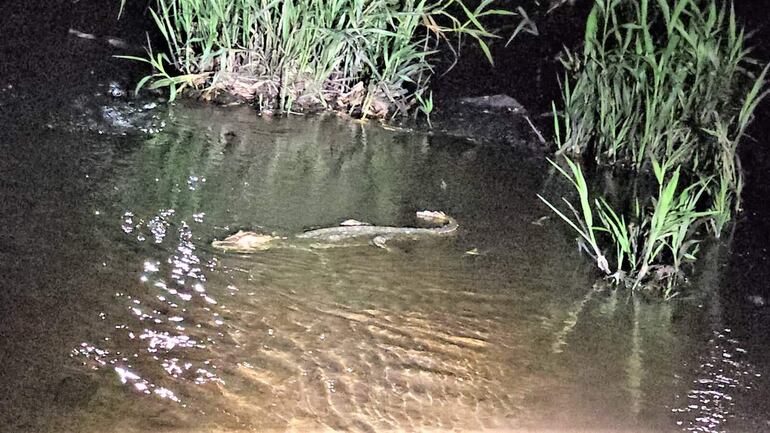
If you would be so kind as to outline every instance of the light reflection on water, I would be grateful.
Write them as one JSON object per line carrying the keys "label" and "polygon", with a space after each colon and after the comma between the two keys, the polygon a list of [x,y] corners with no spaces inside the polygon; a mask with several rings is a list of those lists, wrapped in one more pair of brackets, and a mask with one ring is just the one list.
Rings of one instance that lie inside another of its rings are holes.
{"label": "light reflection on water", "polygon": [[[139,373],[142,369],[159,366],[174,380],[191,382],[198,385],[213,381],[223,383],[216,373],[217,366],[209,359],[199,362],[200,356],[189,357],[189,351],[205,351],[209,345],[216,344],[216,337],[223,334],[203,331],[205,324],[215,329],[225,324],[218,312],[211,310],[218,302],[206,292],[205,285],[206,279],[193,241],[190,227],[183,222],[178,230],[176,250],[164,262],[150,259],[143,261],[139,282],[150,290],[138,298],[121,292],[114,295],[118,304],[124,304],[134,319],[114,326],[118,334],[105,338],[100,348],[85,342],[72,353],[87,358],[89,365],[95,368],[108,366],[114,369],[121,382],[144,394],[152,394],[187,406],[174,391],[144,378]],[[121,230],[127,234],[140,233],[135,239],[141,243],[147,238],[140,234],[145,230],[152,232],[155,244],[161,244],[168,234],[174,209],[161,210],[144,225],[131,226],[132,212],[125,212]],[[191,311],[205,312],[208,319],[203,321],[187,320]],[[166,284],[163,273],[168,274],[172,284]],[[120,343],[126,341],[134,343],[127,347]],[[149,376],[156,377],[158,372],[149,372]],[[187,360],[198,358],[196,363]],[[101,318],[108,319],[103,312]]]}
{"label": "light reflection on water", "polygon": [[[112,303],[93,315],[111,325],[106,335],[94,334],[73,350],[73,359],[97,374],[100,392],[114,414],[106,416],[94,400],[80,409],[81,424],[94,426],[89,431],[174,430],[185,431],[344,430],[367,431],[394,430],[564,429],[630,431],[719,431],[736,394],[726,388],[750,391],[751,365],[740,360],[739,343],[716,335],[704,346],[699,341],[711,326],[680,326],[672,318],[672,306],[645,303],[619,292],[591,289],[591,276],[558,223],[531,224],[547,213],[534,197],[542,188],[545,165],[507,150],[438,141],[323,118],[255,120],[250,112],[179,108],[167,130],[146,140],[117,175],[105,230],[123,256],[110,264],[134,278],[115,290]],[[353,218],[380,224],[409,224],[409,214],[424,208],[444,210],[457,218],[462,230],[455,238],[395,243],[391,252],[366,245],[318,250],[284,248],[253,255],[222,254],[209,248],[210,241],[242,228],[258,228],[284,235]],[[549,190],[558,187],[546,178]]]}
{"label": "light reflection on water", "polygon": [[692,388],[686,394],[686,406],[672,409],[673,413],[684,413],[686,421],[677,422],[687,431],[716,433],[727,431],[724,426],[735,414],[733,399],[742,394],[748,394],[754,387],[754,380],[760,376],[749,362],[742,359],[747,352],[738,341],[730,337],[731,329],[725,329],[715,332],[707,343],[708,350],[697,362],[695,369],[695,377],[691,384]]}

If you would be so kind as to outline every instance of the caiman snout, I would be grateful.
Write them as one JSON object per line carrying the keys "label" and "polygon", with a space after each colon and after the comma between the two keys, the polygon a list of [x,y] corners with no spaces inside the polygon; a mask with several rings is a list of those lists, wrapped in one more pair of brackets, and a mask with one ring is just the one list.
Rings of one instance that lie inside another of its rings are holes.
{"label": "caiman snout", "polygon": [[266,250],[271,247],[272,242],[281,238],[275,236],[259,233],[252,231],[240,231],[220,241],[216,240],[211,243],[212,247],[227,251],[250,253],[250,252]]}

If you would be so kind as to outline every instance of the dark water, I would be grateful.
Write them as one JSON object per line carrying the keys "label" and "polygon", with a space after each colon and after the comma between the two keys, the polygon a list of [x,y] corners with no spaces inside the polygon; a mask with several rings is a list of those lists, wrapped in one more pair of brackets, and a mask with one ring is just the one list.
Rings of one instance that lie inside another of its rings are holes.
{"label": "dark water", "polygon": [[[107,96],[111,81],[134,82],[136,70],[109,57],[114,50],[67,37],[68,27],[98,33],[100,24],[88,19],[61,19],[69,1],[38,8],[12,7],[0,23],[23,34],[17,39],[2,38],[0,94],[0,432],[87,432],[406,431],[770,431],[768,310],[745,303],[744,293],[766,291],[767,257],[761,187],[747,187],[747,211],[734,233],[717,245],[706,246],[691,285],[699,294],[665,303],[648,302],[617,291],[596,290],[590,264],[577,253],[572,234],[555,218],[532,224],[550,213],[534,195],[545,192],[554,197],[569,191],[540,156],[505,147],[397,132],[329,117],[259,118],[248,108],[217,108],[186,103],[154,107]],[[317,250],[282,248],[251,255],[224,254],[209,248],[211,241],[247,227],[288,234],[353,218],[379,224],[413,224],[415,210],[441,209],[458,219],[461,228],[455,237],[391,243],[391,252],[365,244]],[[52,25],[42,36],[16,24],[19,16],[40,12]]]}
{"label": "dark water", "polygon": [[[577,253],[570,235],[556,220],[532,224],[547,213],[534,194],[565,188],[548,171],[544,160],[511,149],[386,130],[332,117],[258,119],[250,109],[179,105],[154,109],[155,121],[167,126],[155,134],[101,134],[77,122],[71,129],[57,126],[16,130],[0,166],[2,180],[2,399],[3,431],[147,432],[460,430],[541,431],[756,431],[767,428],[766,366],[761,360],[765,346],[727,327],[719,296],[721,250],[715,247],[705,253],[703,271],[695,277],[707,295],[668,304],[644,302],[621,292],[595,291],[589,265]],[[415,209],[443,209],[461,223],[456,237],[392,243],[392,252],[364,244],[319,250],[283,248],[252,255],[223,254],[209,248],[210,241],[246,227],[287,234],[352,218],[388,225],[411,224]]]}

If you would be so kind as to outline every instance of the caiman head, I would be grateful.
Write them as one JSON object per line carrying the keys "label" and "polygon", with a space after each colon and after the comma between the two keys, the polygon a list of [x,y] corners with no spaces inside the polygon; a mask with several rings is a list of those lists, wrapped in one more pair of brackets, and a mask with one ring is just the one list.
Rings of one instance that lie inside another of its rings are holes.
{"label": "caiman head", "polygon": [[211,245],[215,248],[226,251],[245,253],[250,253],[267,250],[277,241],[281,239],[280,237],[267,234],[258,233],[253,231],[240,231],[222,240],[214,240]]}

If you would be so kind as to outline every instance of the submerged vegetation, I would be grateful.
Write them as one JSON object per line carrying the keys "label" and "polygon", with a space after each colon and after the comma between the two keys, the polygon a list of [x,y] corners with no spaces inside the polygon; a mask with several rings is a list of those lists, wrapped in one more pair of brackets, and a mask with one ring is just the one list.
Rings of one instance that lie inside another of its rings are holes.
{"label": "submerged vegetation", "polygon": [[[767,68],[761,70],[750,56],[745,31],[738,27],[733,9],[720,5],[714,0],[596,0],[586,23],[583,53],[566,55],[567,74],[563,83],[564,111],[555,115],[556,143],[560,154],[594,159],[597,163],[646,175],[652,169],[658,188],[648,196],[633,197],[630,203],[610,203],[601,197],[590,201],[588,187],[580,167],[565,157],[570,173],[555,165],[572,182],[581,200],[578,207],[566,202],[575,217],[568,216],[540,197],[578,232],[600,269],[615,280],[637,287],[644,285],[662,287],[668,296],[682,276],[682,263],[693,261],[707,229],[716,238],[739,209],[743,177],[737,149],[765,91]],[[609,261],[602,251],[607,244],[614,253]]]}
{"label": "submerged vegetation", "polygon": [[491,62],[490,50],[485,40],[492,37],[480,20],[487,15],[515,15],[517,13],[491,8],[492,0],[482,0],[472,9],[461,0],[339,0],[325,1],[303,0],[157,0],[150,14],[167,45],[161,53],[148,46],[146,57],[124,57],[151,63],[154,73],[139,82],[137,90],[146,85],[154,88],[169,87],[172,100],[178,91],[190,88],[201,90],[205,98],[222,91],[259,104],[260,108],[290,110],[319,106],[382,117],[429,109],[428,84],[434,72],[431,57],[442,42],[457,55],[452,36],[464,36],[475,40]]}

